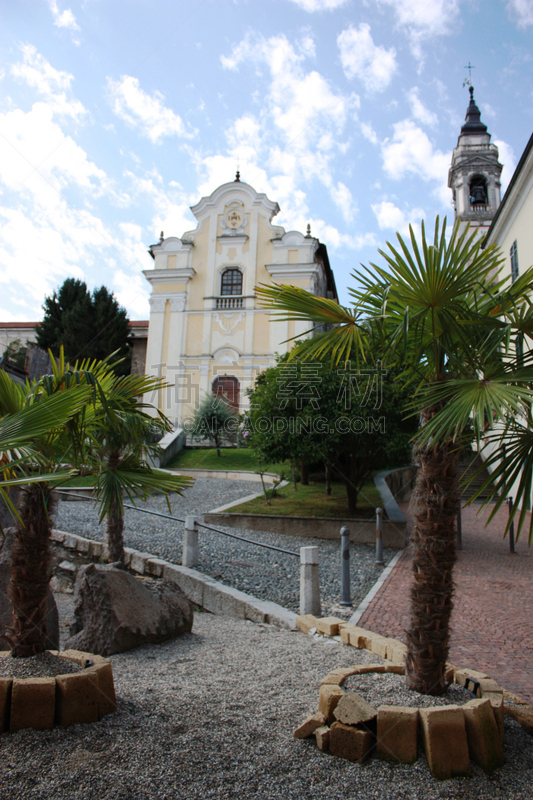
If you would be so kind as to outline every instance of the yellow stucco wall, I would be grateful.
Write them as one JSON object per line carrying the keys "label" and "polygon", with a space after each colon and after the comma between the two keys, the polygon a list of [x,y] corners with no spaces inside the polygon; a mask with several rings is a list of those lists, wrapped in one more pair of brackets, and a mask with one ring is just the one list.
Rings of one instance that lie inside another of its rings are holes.
{"label": "yellow stucco wall", "polygon": [[188,314],[185,347],[185,354],[188,356],[196,356],[209,351],[208,343],[204,343],[204,318],[203,314]]}
{"label": "yellow stucco wall", "polygon": [[192,257],[192,265],[196,272],[194,278],[189,285],[189,310],[203,310],[204,306],[204,296],[206,296],[206,278],[209,250],[209,217],[203,223],[202,227],[199,233],[195,236]]}

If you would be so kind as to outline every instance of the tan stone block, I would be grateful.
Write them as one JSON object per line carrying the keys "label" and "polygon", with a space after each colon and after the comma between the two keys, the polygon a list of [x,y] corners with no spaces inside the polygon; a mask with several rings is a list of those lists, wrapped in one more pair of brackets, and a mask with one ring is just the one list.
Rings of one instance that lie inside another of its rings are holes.
{"label": "tan stone block", "polygon": [[11,701],[12,678],[8,677],[0,677],[0,733],[7,730],[9,722],[9,712]]}
{"label": "tan stone block", "polygon": [[368,731],[345,725],[337,721],[330,727],[329,746],[329,753],[346,759],[355,762],[363,763],[371,754],[375,741],[374,736]]}
{"label": "tan stone block", "polygon": [[359,649],[366,649],[369,641],[369,632],[364,629],[357,626],[351,626],[349,633],[349,641],[350,645]]}
{"label": "tan stone block", "polygon": [[509,702],[518,705],[526,706],[530,707],[530,703],[523,697],[511,691],[505,689],[503,690],[504,700],[505,703]]}
{"label": "tan stone block", "polygon": [[95,659],[103,657],[99,656],[95,656],[92,654],[72,649],[68,649],[70,650],[65,650],[58,653],[58,656],[65,659],[70,660],[84,667],[87,660],[92,660],[95,664]]}
{"label": "tan stone block", "polygon": [[497,724],[501,742],[503,743],[504,733],[504,706],[503,693],[497,692],[483,692],[483,699],[487,699],[490,701],[495,719]]}
{"label": "tan stone block", "polygon": [[444,672],[446,682],[450,683],[455,682],[455,673],[456,669],[452,664],[446,663],[445,666],[445,674]]}
{"label": "tan stone block", "polygon": [[404,643],[397,640],[389,640],[387,647],[387,659],[392,662],[400,665],[404,666],[405,660],[405,655],[407,652],[407,647]]}
{"label": "tan stone block", "polygon": [[533,708],[529,706],[521,705],[516,707],[506,706],[505,709],[505,714],[516,720],[524,729],[529,735],[533,736]]}
{"label": "tan stone block", "polygon": [[339,634],[339,625],[342,625],[343,620],[335,617],[326,617],[324,618],[319,618],[316,625],[317,631],[328,636],[335,636]]}
{"label": "tan stone block", "polygon": [[489,679],[481,679],[479,680],[481,691],[482,698],[487,692],[494,693],[503,693],[503,689],[497,682],[492,679],[488,678]]}
{"label": "tan stone block", "polygon": [[51,729],[54,725],[56,682],[54,677],[13,679],[12,686],[10,716],[10,732],[14,732],[24,728],[33,728],[39,730]]}
{"label": "tan stone block", "polygon": [[316,742],[318,749],[322,751],[329,751],[330,728],[325,725],[315,730],[315,734]]}
{"label": "tan stone block", "polygon": [[377,714],[377,754],[380,758],[398,763],[414,763],[417,759],[418,719],[418,710],[414,708],[395,706],[379,706]]}
{"label": "tan stone block", "polygon": [[334,721],[333,712],[337,705],[340,699],[344,696],[345,692],[338,685],[323,685],[320,687],[319,698],[319,711],[324,715],[326,722],[330,723]]}
{"label": "tan stone block", "polygon": [[503,752],[503,745],[497,723],[489,699],[484,698],[469,701],[462,707],[465,719],[466,728],[470,758],[482,768],[486,773],[490,774],[505,763]]}
{"label": "tan stone block", "polygon": [[490,677],[483,673],[479,672],[475,670],[467,669],[457,669],[456,667],[454,674],[454,682],[459,685],[464,687],[468,678],[472,678],[477,681],[480,682],[481,679],[486,679]]}
{"label": "tan stone block", "polygon": [[98,718],[98,677],[96,673],[85,670],[79,672],[56,676],[56,722],[64,727],[74,724],[96,722]]}
{"label": "tan stone block", "polygon": [[98,704],[98,720],[104,716],[115,711],[117,706],[112,669],[111,663],[105,659],[101,659],[104,663],[99,663],[92,667],[87,668],[84,672],[89,673],[95,672],[97,678]]}
{"label": "tan stone block", "polygon": [[302,739],[307,738],[313,735],[317,729],[324,726],[326,722],[326,716],[321,712],[317,712],[314,714],[309,716],[293,733],[294,738]]}
{"label": "tan stone block", "polygon": [[377,664],[372,665],[355,665],[352,667],[334,669],[321,681],[321,685],[329,684],[341,686],[345,679],[349,676],[374,672],[382,673],[386,671],[385,665]]}
{"label": "tan stone block", "polygon": [[372,653],[386,659],[387,655],[388,648],[392,646],[391,642],[388,638],[379,636],[375,636],[371,641],[370,649]]}
{"label": "tan stone block", "polygon": [[438,779],[445,780],[454,777],[467,777],[471,774],[464,714],[461,708],[457,706],[451,705],[443,707],[425,708],[419,710],[425,752],[433,776]]}
{"label": "tan stone block", "polygon": [[355,692],[348,692],[340,699],[333,712],[335,719],[346,725],[358,725],[362,723],[369,724],[377,718],[377,711],[359,694]]}
{"label": "tan stone block", "polygon": [[312,628],[316,628],[318,620],[315,616],[311,615],[301,615],[296,617],[296,625],[298,629],[307,634]]}
{"label": "tan stone block", "polygon": [[405,673],[405,666],[402,664],[397,664],[393,663],[384,665],[384,670],[386,673],[390,673],[404,675]]}
{"label": "tan stone block", "polygon": [[9,656],[11,652],[10,650],[6,650],[4,651],[0,651],[0,658]]}

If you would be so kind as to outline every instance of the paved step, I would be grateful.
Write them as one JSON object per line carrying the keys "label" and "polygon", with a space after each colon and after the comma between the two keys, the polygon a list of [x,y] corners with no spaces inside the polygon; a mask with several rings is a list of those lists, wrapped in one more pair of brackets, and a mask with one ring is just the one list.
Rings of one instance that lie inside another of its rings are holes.
{"label": "paved step", "polygon": [[[467,453],[460,458],[458,465],[458,476],[460,485],[466,479],[476,473],[479,469],[483,467],[483,459],[476,453]],[[485,468],[466,486],[460,486],[460,495],[463,501],[470,499],[489,477],[489,473]],[[489,495],[489,491],[485,489],[478,497],[479,500],[486,499]]]}

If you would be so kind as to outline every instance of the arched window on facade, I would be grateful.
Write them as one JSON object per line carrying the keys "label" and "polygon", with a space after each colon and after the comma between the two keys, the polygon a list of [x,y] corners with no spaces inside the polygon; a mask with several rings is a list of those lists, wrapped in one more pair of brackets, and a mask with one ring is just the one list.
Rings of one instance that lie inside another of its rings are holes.
{"label": "arched window on facade", "polygon": [[235,295],[242,295],[242,290],[243,276],[241,271],[237,268],[227,268],[222,272],[221,279],[221,289],[220,293],[222,296]]}
{"label": "arched window on facade", "polygon": [[470,181],[470,202],[472,206],[481,205],[488,205],[487,180],[481,175],[474,175]]}
{"label": "arched window on facade", "polygon": [[214,381],[212,385],[212,394],[216,396],[223,396],[230,406],[238,413],[240,401],[240,385],[238,379],[233,376],[218,376]]}

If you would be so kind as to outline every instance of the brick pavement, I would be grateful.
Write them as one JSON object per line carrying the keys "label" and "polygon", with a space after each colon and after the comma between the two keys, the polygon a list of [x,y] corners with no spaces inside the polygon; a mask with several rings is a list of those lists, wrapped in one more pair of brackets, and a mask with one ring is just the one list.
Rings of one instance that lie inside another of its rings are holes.
{"label": "brick pavement", "polygon": [[[458,558],[454,571],[456,589],[451,624],[450,662],[459,667],[469,667],[485,671],[505,688],[517,692],[533,703],[533,547],[528,546],[526,534],[517,541],[515,554],[510,554],[508,538],[502,539],[508,509],[502,508],[488,527],[483,527],[489,511],[478,514],[481,506],[473,504],[462,511],[463,550],[458,552]],[[402,554],[391,574],[362,616],[358,624],[385,635],[405,640],[404,632],[409,620],[409,589],[411,581],[411,547]],[[403,513],[409,518],[408,504],[400,504]]]}

